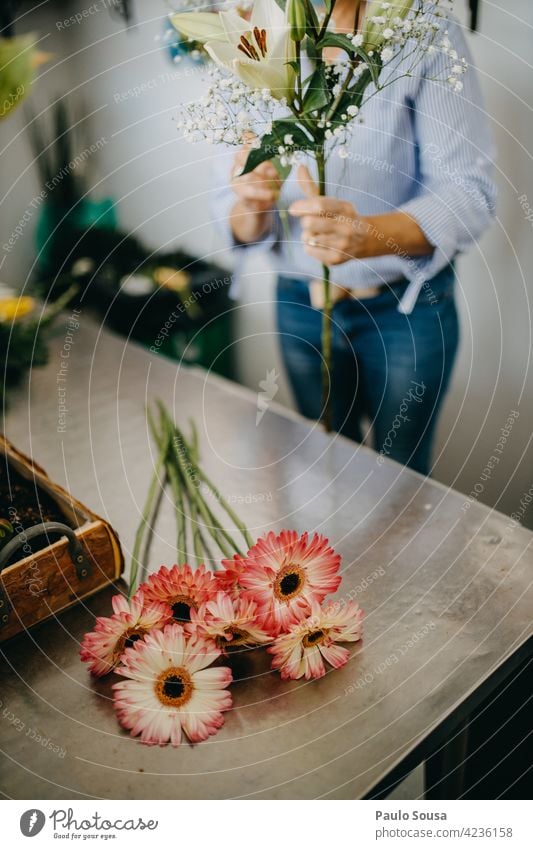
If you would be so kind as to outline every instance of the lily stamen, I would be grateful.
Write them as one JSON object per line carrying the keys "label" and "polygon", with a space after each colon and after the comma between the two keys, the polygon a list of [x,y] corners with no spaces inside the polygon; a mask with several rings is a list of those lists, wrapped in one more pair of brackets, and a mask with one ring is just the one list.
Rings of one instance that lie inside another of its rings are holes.
{"label": "lily stamen", "polygon": [[259,54],[256,49],[244,35],[241,35],[239,44],[238,49],[245,53],[248,57],[256,61],[260,61]]}
{"label": "lily stamen", "polygon": [[267,34],[265,29],[259,29],[258,27],[254,27],[253,33],[255,38],[256,43],[260,50],[262,57],[265,57],[267,53]]}

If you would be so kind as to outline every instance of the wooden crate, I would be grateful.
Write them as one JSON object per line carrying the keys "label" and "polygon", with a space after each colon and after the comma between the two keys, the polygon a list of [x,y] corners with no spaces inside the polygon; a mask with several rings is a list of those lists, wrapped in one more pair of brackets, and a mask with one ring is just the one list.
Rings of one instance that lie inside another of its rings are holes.
{"label": "wooden crate", "polygon": [[[20,549],[22,558],[5,567],[0,573],[0,643],[92,595],[119,577],[123,570],[124,562],[117,534],[109,524],[91,511],[60,486],[52,482],[44,470],[14,447],[6,438],[0,435],[0,447],[10,467],[31,483],[31,487],[38,487],[52,498],[70,529],[70,540],[58,530],[55,534],[57,541],[37,550]],[[18,541],[31,548],[31,530],[25,529],[26,541],[21,536]]]}

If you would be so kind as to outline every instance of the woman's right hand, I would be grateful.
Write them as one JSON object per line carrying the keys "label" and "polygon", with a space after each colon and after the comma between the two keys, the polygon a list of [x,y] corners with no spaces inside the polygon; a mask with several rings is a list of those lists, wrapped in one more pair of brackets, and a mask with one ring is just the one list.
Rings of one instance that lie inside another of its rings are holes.
{"label": "woman's right hand", "polygon": [[244,175],[240,175],[251,148],[247,145],[239,150],[235,156],[234,160],[231,185],[236,196],[237,200],[231,214],[231,225],[235,238],[239,241],[244,243],[256,241],[262,237],[269,228],[271,219],[270,214],[278,199],[282,181],[275,167],[269,162],[263,162],[252,171]]}
{"label": "woman's right hand", "polygon": [[277,171],[271,162],[263,162],[252,171],[244,175],[239,176],[245,165],[250,150],[250,146],[244,146],[235,154],[232,176],[232,188],[241,202],[253,212],[267,212],[273,209],[277,201],[281,185],[281,180]]}

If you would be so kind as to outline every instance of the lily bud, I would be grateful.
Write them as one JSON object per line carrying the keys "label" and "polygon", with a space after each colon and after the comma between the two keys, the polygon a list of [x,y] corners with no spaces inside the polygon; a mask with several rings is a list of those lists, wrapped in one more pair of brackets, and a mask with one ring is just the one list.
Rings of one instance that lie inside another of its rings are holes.
{"label": "lily bud", "polygon": [[[382,0],[373,0],[368,7],[366,11],[363,26],[363,45],[366,50],[375,50],[380,48],[384,40],[383,35],[384,30],[390,26],[392,20],[397,17],[404,20],[413,5],[413,0],[392,0],[385,11],[382,7],[383,5]],[[373,18],[382,19],[383,23],[374,23]]]}
{"label": "lily bud", "polygon": [[287,5],[287,18],[290,28],[290,35],[292,40],[296,42],[300,42],[305,38],[307,24],[306,11],[304,0],[288,0]]}

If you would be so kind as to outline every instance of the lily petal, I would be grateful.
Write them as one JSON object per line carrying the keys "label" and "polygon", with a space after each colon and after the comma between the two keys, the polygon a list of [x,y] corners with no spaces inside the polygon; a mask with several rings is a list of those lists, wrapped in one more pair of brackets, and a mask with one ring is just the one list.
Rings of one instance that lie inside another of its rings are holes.
{"label": "lily petal", "polygon": [[171,16],[170,21],[177,31],[191,39],[203,43],[209,41],[226,41],[226,36],[223,24],[218,13],[190,12],[188,13],[178,13]]}
{"label": "lily petal", "polygon": [[234,46],[225,42],[214,41],[206,43],[204,47],[211,59],[218,65],[226,69],[236,73],[234,65],[241,56],[241,55]]}
{"label": "lily petal", "polygon": [[232,10],[219,13],[219,17],[225,32],[227,40],[231,43],[237,43],[242,35],[250,31],[250,22],[246,20]]}
{"label": "lily petal", "polygon": [[264,28],[268,31],[277,35],[287,30],[286,15],[274,0],[255,0],[251,14],[249,28],[252,29],[256,26],[260,29]]}

